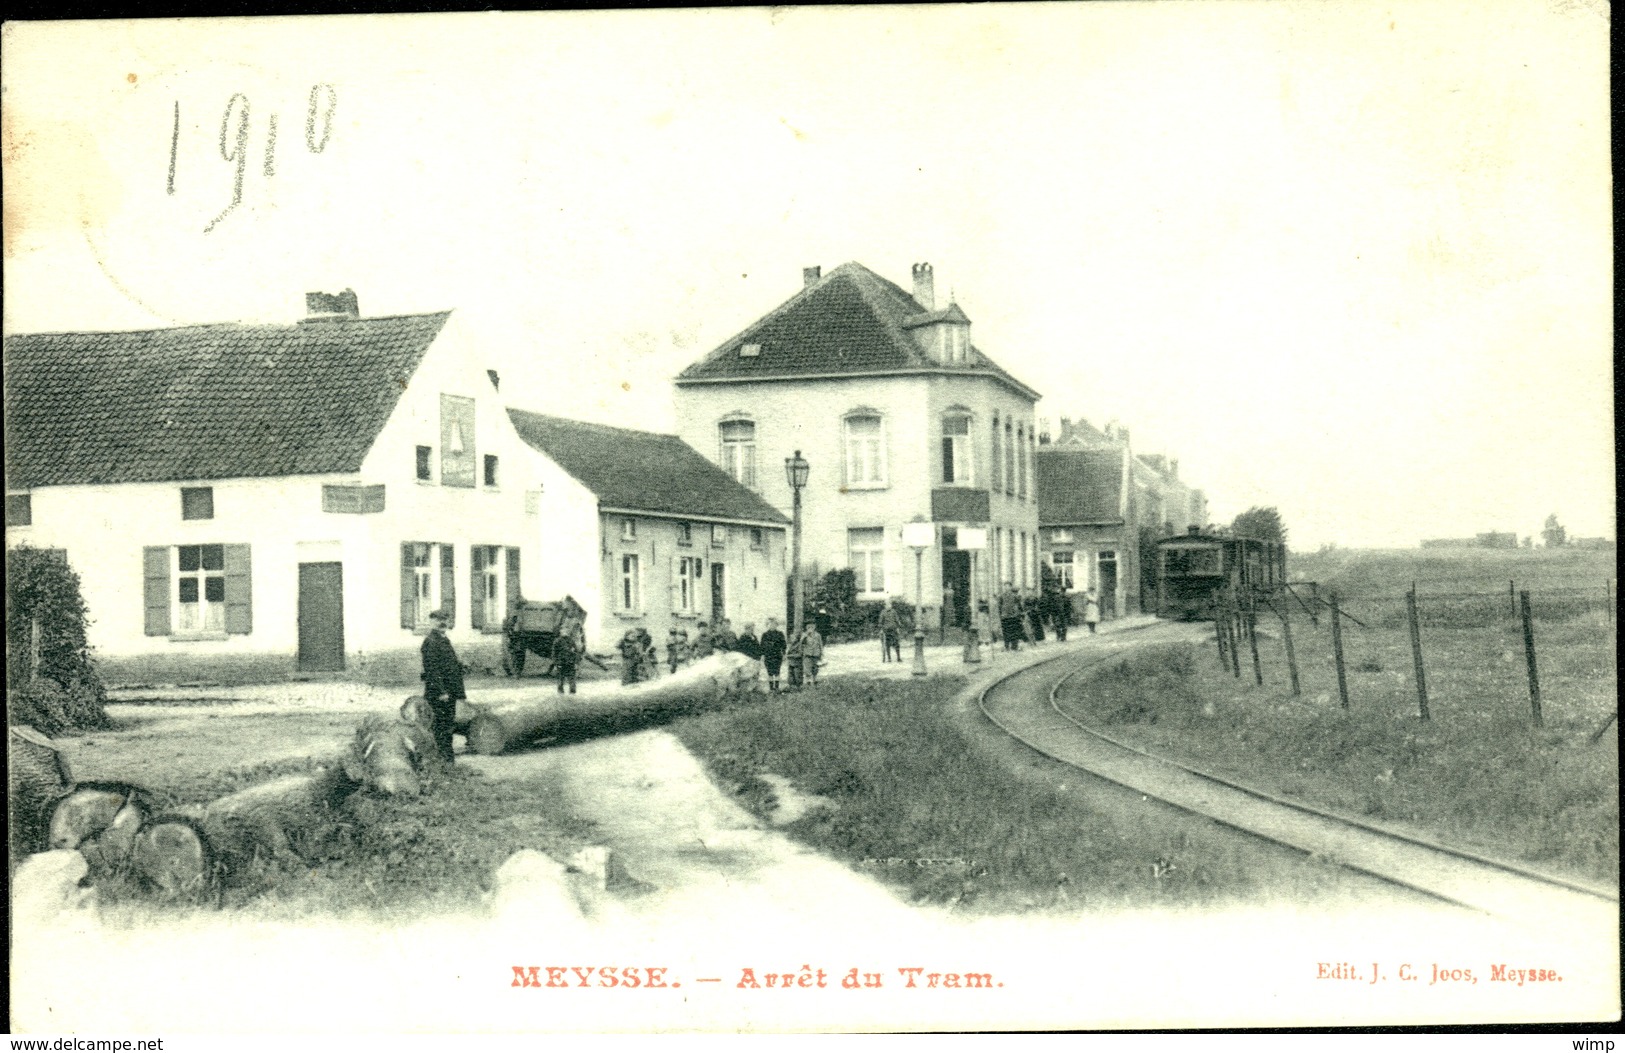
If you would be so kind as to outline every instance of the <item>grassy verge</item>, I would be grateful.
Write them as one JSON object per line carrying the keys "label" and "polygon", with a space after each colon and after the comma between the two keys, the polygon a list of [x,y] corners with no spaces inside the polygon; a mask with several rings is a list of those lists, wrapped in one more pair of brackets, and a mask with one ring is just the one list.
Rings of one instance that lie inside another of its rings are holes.
{"label": "grassy verge", "polygon": [[879,682],[839,678],[786,700],[699,715],[675,722],[670,728],[755,815],[772,821],[778,801],[766,773],[787,778],[797,791],[826,798],[830,807],[813,809],[782,828],[796,839],[892,886],[917,902],[958,904],[982,910],[1190,905],[1291,893],[1291,879],[1242,855],[1247,851],[1222,835],[1148,818],[1144,811],[1110,817],[1064,781],[1068,776],[1036,778],[967,739],[967,729],[948,704],[964,682],[958,678]]}
{"label": "grassy verge", "polygon": [[1294,623],[1304,695],[1292,697],[1283,650],[1275,639],[1260,639],[1265,688],[1255,687],[1249,654],[1244,651],[1240,680],[1219,666],[1215,647],[1150,648],[1068,688],[1064,701],[1078,717],[1130,743],[1176,757],[1266,791],[1424,832],[1444,841],[1591,879],[1619,880],[1618,756],[1616,735],[1608,734],[1593,744],[1589,737],[1615,705],[1614,675],[1597,628],[1585,619],[1543,626],[1542,679],[1547,699],[1545,728],[1530,727],[1521,644],[1512,652],[1509,631],[1435,629],[1426,633],[1431,721],[1418,720],[1409,639],[1406,630],[1349,630],[1350,710],[1340,709],[1325,631]]}
{"label": "grassy verge", "polygon": [[[218,906],[260,919],[287,920],[311,917],[381,921],[475,909],[489,888],[492,876],[510,854],[529,847],[563,860],[592,840],[593,824],[558,814],[556,790],[542,782],[493,781],[465,767],[432,769],[420,798],[385,798],[361,790],[293,842],[303,862],[257,858],[233,875],[219,896]],[[231,770],[158,788],[182,800],[209,800],[277,776],[310,770],[315,760],[301,759]],[[119,874],[98,882],[107,920],[136,919],[151,909],[151,897]]]}

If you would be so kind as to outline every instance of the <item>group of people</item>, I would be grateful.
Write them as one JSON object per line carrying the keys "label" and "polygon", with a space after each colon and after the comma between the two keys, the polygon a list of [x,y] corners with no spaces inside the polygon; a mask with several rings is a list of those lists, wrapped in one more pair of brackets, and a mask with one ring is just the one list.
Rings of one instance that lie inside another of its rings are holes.
{"label": "group of people", "polygon": [[[1009,581],[995,600],[999,637],[1005,650],[1018,651],[1022,640],[1034,644],[1044,642],[1047,627],[1059,641],[1066,641],[1074,610],[1072,600],[1062,592],[1053,591],[1020,593]],[[1080,618],[1091,634],[1096,633],[1100,617],[1100,605],[1093,588],[1084,593]],[[983,643],[991,643],[993,637],[991,615],[987,603],[983,600],[978,609],[978,634]]]}
{"label": "group of people", "polygon": [[[808,623],[796,639],[788,639],[776,618],[768,619],[766,630],[758,638],[753,622],[736,635],[729,619],[723,618],[713,626],[703,620],[697,623],[693,632],[675,626],[670,629],[665,644],[665,660],[668,676],[684,665],[723,652],[736,653],[762,661],[771,691],[780,691],[781,674],[788,673],[789,688],[796,689],[807,683],[816,684],[823,653],[823,639],[815,624]],[[622,684],[632,684],[652,679],[657,675],[660,662],[653,640],[645,628],[637,627],[627,630],[618,645],[622,663]],[[574,691],[574,668],[571,664],[571,691]]]}

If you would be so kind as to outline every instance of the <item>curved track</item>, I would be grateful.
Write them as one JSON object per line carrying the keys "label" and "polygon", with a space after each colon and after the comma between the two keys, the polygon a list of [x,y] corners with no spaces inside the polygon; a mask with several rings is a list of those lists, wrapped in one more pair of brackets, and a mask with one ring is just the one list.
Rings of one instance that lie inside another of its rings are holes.
{"label": "curved track", "polygon": [[[1012,672],[990,684],[977,695],[977,706],[990,722],[1034,750],[1070,766],[1246,832],[1392,883],[1467,908],[1528,923],[1618,927],[1618,891],[1589,885],[1432,842],[1271,795],[1122,743],[1080,722],[1062,709],[1056,698],[1067,681],[1139,644],[1185,639],[1188,632],[1160,625],[1120,644],[1103,637],[1100,649],[1059,657]],[[1056,665],[1065,662],[1066,671],[1057,677]]]}

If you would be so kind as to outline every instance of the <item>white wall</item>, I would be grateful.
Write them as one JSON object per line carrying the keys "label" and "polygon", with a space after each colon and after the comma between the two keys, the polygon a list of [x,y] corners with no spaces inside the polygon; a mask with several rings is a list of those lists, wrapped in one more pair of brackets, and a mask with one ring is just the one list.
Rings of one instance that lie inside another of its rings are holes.
{"label": "white wall", "polygon": [[598,502],[597,496],[544,455],[515,436],[522,449],[520,458],[532,489],[540,489],[540,511],[528,520],[526,555],[536,554],[522,570],[526,597],[539,600],[555,600],[570,595],[588,612],[586,628],[590,649],[607,650],[600,627],[605,601],[601,587]]}
{"label": "white wall", "polygon": [[[901,541],[902,524],[918,516],[930,518],[932,488],[941,485],[940,415],[949,405],[962,404],[974,410],[975,487],[990,487],[990,413],[1013,414],[1031,430],[1034,403],[983,377],[927,374],[918,376],[837,378],[802,381],[683,385],[674,389],[679,437],[719,464],[718,425],[722,418],[742,413],[756,422],[758,481],[762,496],[787,516],[791,513],[791,494],[784,474],[783,461],[799,448],[812,467],[803,497],[803,564],[816,562],[822,572],[848,566],[848,529],[884,526],[887,592],[912,603],[915,596],[915,556]],[[886,420],[888,486],[873,491],[845,488],[842,416],[861,405],[880,410]],[[1002,490],[990,497],[991,524],[1027,533],[1030,580],[1037,585],[1037,507],[1030,476],[1026,500],[1003,496]],[[941,548],[935,546],[924,554],[921,593],[927,604],[938,604],[941,596]],[[984,572],[990,553],[982,553]]]}
{"label": "white wall", "polygon": [[[761,527],[762,547],[751,546],[751,526],[720,523],[725,535],[720,545],[713,542],[712,521],[701,519],[678,520],[661,517],[605,513],[601,518],[604,542],[601,560],[604,606],[591,612],[605,650],[613,646],[629,628],[644,627],[661,646],[673,626],[693,633],[698,621],[714,621],[710,598],[711,564],[724,564],[724,610],[736,633],[753,623],[759,637],[769,617],[784,618],[787,559],[787,530],[780,528]],[[706,568],[697,612],[679,612],[673,602],[673,562],[678,556],[700,557]],[[641,573],[641,607],[633,612],[619,609],[622,554],[638,554]],[[622,521],[629,518],[637,520],[635,539],[622,538]],[[679,524],[690,524],[690,542],[684,546],[679,539]]]}
{"label": "white wall", "polygon": [[[490,384],[481,357],[464,336],[455,313],[427,354],[357,474],[40,488],[32,492],[32,526],[7,529],[7,543],[64,549],[81,580],[91,619],[90,642],[103,657],[144,656],[184,664],[234,656],[259,656],[293,669],[297,652],[298,564],[302,561],[340,561],[343,565],[345,647],[352,663],[387,654],[410,658],[422,635],[400,625],[401,543],[409,541],[450,542],[456,549],[456,624],[451,637],[462,648],[495,641],[494,626],[486,634],[471,628],[471,545],[520,547],[522,589],[532,597],[557,589],[567,566],[586,566],[582,589],[590,596],[597,566],[592,507],[582,512],[580,496],[541,479],[507,417],[505,399]],[[251,545],[252,632],[209,639],[148,636],[144,632],[143,547],[214,543]],[[475,400],[476,466],[487,452],[499,456],[498,487],[450,488],[416,480],[415,446],[431,445],[438,474],[441,393]],[[385,485],[385,511],[373,515],[323,512],[323,484]],[[180,489],[189,485],[208,485],[214,490],[214,519],[182,521]],[[541,488],[540,509],[528,513],[526,493]]]}
{"label": "white wall", "polygon": [[[268,480],[212,480],[201,483],[164,483],[40,488],[32,491],[32,526],[7,528],[7,544],[64,549],[78,576],[91,619],[89,642],[101,654],[119,656],[157,651],[170,655],[210,656],[222,653],[287,654],[291,662],[297,646],[297,546],[300,541],[330,540],[347,553],[364,550],[368,543],[367,517],[322,513],[321,485],[352,480],[341,476],[311,476]],[[209,640],[188,640],[144,635],[143,547],[217,543],[251,545],[252,633]],[[206,484],[214,489],[214,519],[186,521],[181,519],[181,486]],[[353,595],[346,580],[346,604]]]}

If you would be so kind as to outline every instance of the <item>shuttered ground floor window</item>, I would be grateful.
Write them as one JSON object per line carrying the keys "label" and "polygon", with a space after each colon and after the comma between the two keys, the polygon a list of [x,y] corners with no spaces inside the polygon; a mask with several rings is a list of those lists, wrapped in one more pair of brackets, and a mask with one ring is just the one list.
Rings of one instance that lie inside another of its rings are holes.
{"label": "shuttered ground floor window", "polygon": [[471,547],[471,625],[486,632],[500,632],[507,615],[522,599],[520,587],[520,550],[516,547],[496,545],[476,545]]}
{"label": "shuttered ground floor window", "polygon": [[430,615],[441,608],[447,610],[450,616],[449,627],[455,626],[455,549],[451,543],[417,542],[403,542],[401,549],[401,627],[414,630],[428,630]]}
{"label": "shuttered ground floor window", "polygon": [[250,545],[218,543],[170,546],[147,546],[143,551],[144,634],[180,638],[210,638],[252,633],[251,558]]}

